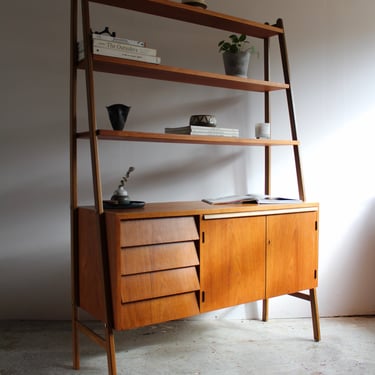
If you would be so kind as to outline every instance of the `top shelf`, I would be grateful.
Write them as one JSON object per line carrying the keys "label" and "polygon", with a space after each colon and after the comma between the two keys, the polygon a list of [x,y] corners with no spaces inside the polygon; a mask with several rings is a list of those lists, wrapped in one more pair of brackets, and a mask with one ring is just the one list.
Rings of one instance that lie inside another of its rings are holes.
{"label": "top shelf", "polygon": [[177,1],[161,0],[89,0],[92,2],[141,12],[196,24],[233,32],[245,34],[254,37],[263,39],[285,33],[283,28],[264,24],[239,18],[208,10],[179,3]]}

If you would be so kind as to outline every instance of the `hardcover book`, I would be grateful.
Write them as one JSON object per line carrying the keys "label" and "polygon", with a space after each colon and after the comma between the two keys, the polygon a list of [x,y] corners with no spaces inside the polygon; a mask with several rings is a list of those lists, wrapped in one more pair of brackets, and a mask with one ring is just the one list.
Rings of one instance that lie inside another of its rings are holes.
{"label": "hardcover book", "polygon": [[214,198],[208,198],[202,199],[202,201],[211,204],[234,204],[238,203],[255,204],[286,204],[301,203],[302,201],[298,199],[289,198],[281,197],[274,197],[269,195],[248,194],[244,195],[236,195]]}
{"label": "hardcover book", "polygon": [[200,135],[226,136],[231,137],[239,137],[239,129],[226,128],[207,126],[191,125],[186,126],[173,128],[165,128],[165,133],[174,134],[179,134]]}

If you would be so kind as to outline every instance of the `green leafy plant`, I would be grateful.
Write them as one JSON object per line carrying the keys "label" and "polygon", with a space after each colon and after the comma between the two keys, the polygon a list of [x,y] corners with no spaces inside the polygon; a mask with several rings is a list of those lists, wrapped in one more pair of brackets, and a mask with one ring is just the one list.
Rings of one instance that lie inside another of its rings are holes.
{"label": "green leafy plant", "polygon": [[230,41],[223,40],[218,43],[219,51],[220,52],[228,52],[235,53],[249,51],[247,52],[254,53],[255,51],[255,47],[253,46],[247,47],[248,43],[246,34],[237,35],[233,34],[228,37]]}

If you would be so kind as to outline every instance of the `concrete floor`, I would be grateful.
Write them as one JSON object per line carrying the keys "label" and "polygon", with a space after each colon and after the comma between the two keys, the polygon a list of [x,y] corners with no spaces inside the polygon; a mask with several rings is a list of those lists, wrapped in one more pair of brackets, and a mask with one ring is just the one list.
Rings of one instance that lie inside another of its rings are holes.
{"label": "concrete floor", "polygon": [[[177,321],[125,332],[116,332],[116,353],[118,374],[140,375],[145,374],[188,374],[192,375],[223,374],[276,374],[306,374],[310,375],[347,374],[375,375],[375,317],[321,318],[321,328],[322,340],[318,344],[312,340],[311,319],[283,319],[271,320],[266,323],[255,320],[248,321],[226,320],[199,320]],[[81,370],[72,370],[71,353],[71,331],[70,322],[0,321],[0,375],[60,375],[107,375],[106,357],[102,349],[83,335],[81,339]]]}

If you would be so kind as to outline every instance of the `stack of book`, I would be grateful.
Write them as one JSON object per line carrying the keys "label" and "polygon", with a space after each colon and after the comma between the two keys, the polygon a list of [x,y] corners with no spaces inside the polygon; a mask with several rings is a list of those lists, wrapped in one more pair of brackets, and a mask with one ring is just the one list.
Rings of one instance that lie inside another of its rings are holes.
{"label": "stack of book", "polygon": [[239,137],[239,130],[237,129],[217,127],[215,126],[205,126],[190,125],[186,126],[173,128],[165,128],[165,133],[174,134],[179,134],[200,135],[222,136],[233,137]]}
{"label": "stack of book", "polygon": [[[106,35],[92,33],[92,50],[93,54],[127,59],[140,61],[157,64],[160,64],[161,60],[157,55],[156,49],[145,47],[145,42],[138,41]],[[78,42],[78,58],[80,62],[84,57],[84,47],[83,42]]]}

